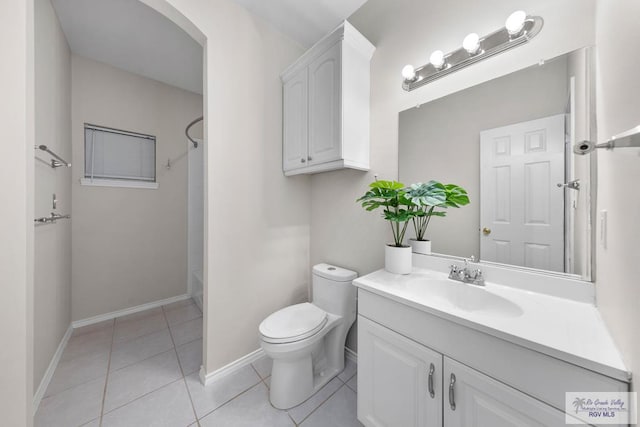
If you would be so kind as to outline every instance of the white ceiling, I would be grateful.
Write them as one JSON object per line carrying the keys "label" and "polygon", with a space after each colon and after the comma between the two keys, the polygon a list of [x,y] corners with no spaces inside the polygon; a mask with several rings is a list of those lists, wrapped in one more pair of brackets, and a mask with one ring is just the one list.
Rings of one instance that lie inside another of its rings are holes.
{"label": "white ceiling", "polygon": [[276,28],[305,47],[309,47],[340,24],[368,0],[232,0],[269,22]]}
{"label": "white ceiling", "polygon": [[72,52],[147,77],[196,93],[202,93],[203,70],[202,47],[176,25],[166,18],[137,0],[51,0],[55,9]]}
{"label": "white ceiling", "polygon": [[[202,47],[171,21],[137,0],[51,0],[55,9],[72,52],[164,83],[197,93],[202,93]],[[277,29],[305,47],[311,46],[359,8],[367,0],[232,0],[270,23]]]}

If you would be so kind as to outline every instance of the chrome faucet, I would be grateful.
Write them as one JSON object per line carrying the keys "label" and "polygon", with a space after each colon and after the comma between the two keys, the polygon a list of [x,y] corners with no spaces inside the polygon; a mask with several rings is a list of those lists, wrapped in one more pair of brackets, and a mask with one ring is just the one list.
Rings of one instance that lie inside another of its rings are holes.
{"label": "chrome faucet", "polygon": [[480,268],[471,268],[469,264],[478,264],[473,255],[469,258],[464,260],[464,266],[458,266],[453,263],[450,267],[449,279],[450,279],[478,286],[485,286],[483,274]]}

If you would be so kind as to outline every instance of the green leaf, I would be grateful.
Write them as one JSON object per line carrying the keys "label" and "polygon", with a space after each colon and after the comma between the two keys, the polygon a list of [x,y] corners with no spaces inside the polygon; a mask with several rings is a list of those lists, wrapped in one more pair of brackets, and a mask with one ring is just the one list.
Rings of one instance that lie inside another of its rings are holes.
{"label": "green leaf", "polygon": [[400,182],[394,181],[378,180],[373,182],[368,186],[371,188],[383,189],[396,190],[401,190],[406,186]]}
{"label": "green leaf", "polygon": [[412,184],[407,190],[407,196],[415,206],[419,207],[432,206],[439,206],[446,203],[446,189],[444,185],[436,181],[432,180],[425,184],[423,183]]}

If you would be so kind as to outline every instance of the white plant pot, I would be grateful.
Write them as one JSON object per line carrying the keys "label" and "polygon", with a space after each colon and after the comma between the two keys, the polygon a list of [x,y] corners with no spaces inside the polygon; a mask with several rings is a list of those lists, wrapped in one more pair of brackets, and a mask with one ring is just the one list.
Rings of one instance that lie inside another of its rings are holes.
{"label": "white plant pot", "polygon": [[412,269],[412,251],[410,246],[402,247],[397,247],[389,245],[385,245],[385,270],[394,274],[410,274]]}
{"label": "white plant pot", "polygon": [[428,255],[431,254],[431,241],[429,240],[423,240],[409,239],[409,242],[413,253],[422,254]]}

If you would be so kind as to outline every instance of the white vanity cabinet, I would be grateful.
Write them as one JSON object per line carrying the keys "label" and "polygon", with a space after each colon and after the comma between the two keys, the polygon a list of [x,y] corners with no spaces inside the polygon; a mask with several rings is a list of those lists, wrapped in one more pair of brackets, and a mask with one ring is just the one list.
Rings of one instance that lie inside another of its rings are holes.
{"label": "white vanity cabinet", "polygon": [[444,426],[451,427],[499,427],[522,426],[551,426],[556,427],[566,426],[564,413],[495,380],[475,370],[448,358],[444,358],[444,392],[446,396],[444,407]]}
{"label": "white vanity cabinet", "polygon": [[369,136],[370,60],[375,48],[355,28],[345,21],[342,25],[315,45],[281,75],[283,83],[283,168],[285,175],[308,174],[344,168],[369,170]]}
{"label": "white vanity cabinet", "polygon": [[359,375],[358,380],[358,418],[367,427],[498,427],[527,426],[565,426],[565,414],[560,411],[497,381],[479,372],[415,342],[372,321],[360,316],[358,320]]}
{"label": "white vanity cabinet", "polygon": [[368,427],[468,427],[565,426],[565,392],[573,391],[628,392],[628,383],[563,361],[428,313],[394,299],[360,288],[358,292],[358,420]]}
{"label": "white vanity cabinet", "polygon": [[359,373],[358,378],[358,418],[367,426],[376,426],[431,427],[442,426],[442,388],[443,356],[363,317],[359,317],[358,322]]}

